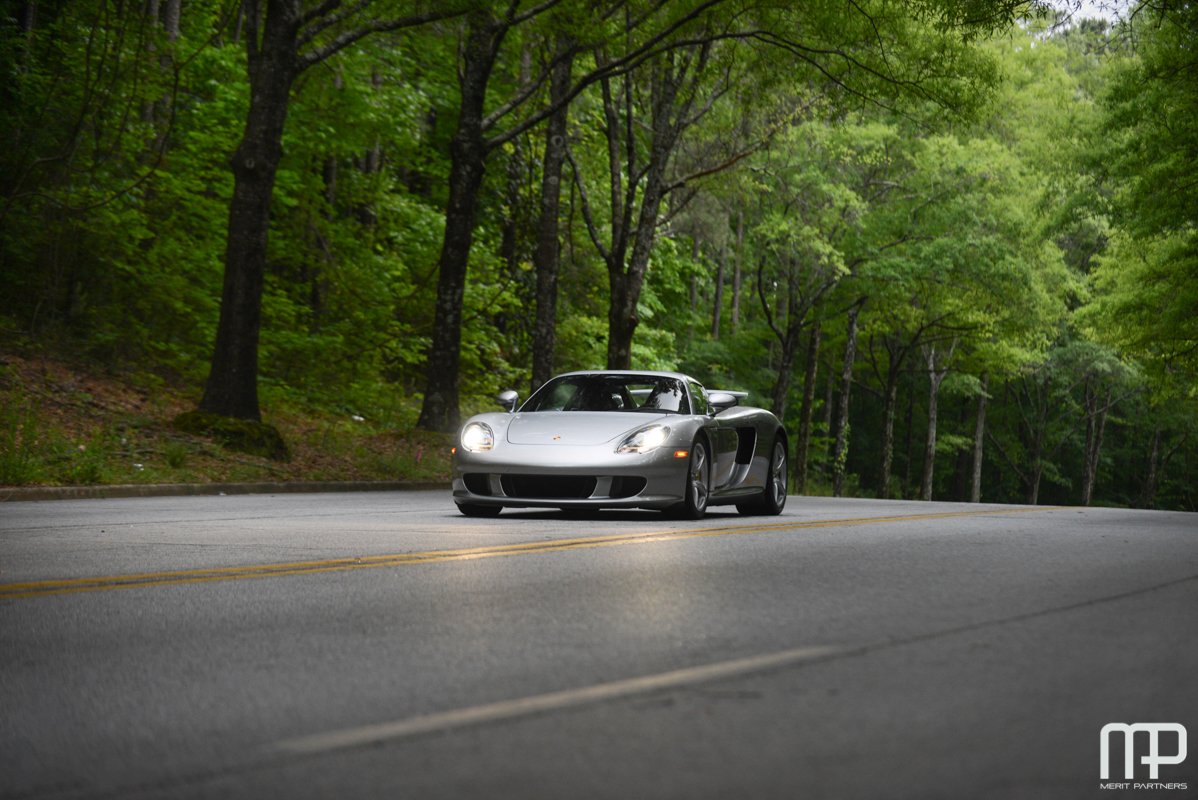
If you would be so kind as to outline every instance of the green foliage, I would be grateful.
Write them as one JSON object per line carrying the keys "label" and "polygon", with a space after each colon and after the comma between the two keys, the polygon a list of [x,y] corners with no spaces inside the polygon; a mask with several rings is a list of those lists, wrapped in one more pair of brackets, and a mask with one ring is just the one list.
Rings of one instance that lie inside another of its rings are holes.
{"label": "green foliage", "polygon": [[563,369],[581,369],[602,368],[606,357],[607,319],[577,314],[569,314],[559,321],[558,330],[558,360]]}
{"label": "green foliage", "polygon": [[47,469],[42,459],[41,433],[38,429],[35,416],[27,410],[6,405],[0,409],[0,484],[18,486],[37,483],[45,477]]}
{"label": "green foliage", "polygon": [[1134,56],[1115,60],[1102,98],[1102,116],[1097,122],[1089,166],[1106,181],[1109,212],[1118,230],[1093,275],[1094,307],[1086,319],[1094,335],[1125,349],[1148,364],[1161,385],[1181,383],[1180,392],[1192,396],[1198,375],[1198,201],[1193,190],[1198,174],[1194,154],[1198,145],[1198,83],[1194,79],[1193,49],[1198,42],[1198,12],[1192,7],[1145,3],[1119,33],[1130,42]]}

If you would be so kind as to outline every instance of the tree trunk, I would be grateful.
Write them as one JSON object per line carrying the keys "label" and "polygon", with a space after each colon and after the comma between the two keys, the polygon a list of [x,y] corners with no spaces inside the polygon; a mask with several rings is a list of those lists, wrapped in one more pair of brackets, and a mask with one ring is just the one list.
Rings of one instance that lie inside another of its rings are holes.
{"label": "tree trunk", "polygon": [[457,129],[450,145],[451,167],[443,243],[438,263],[439,273],[432,339],[427,361],[427,381],[418,426],[427,430],[450,431],[457,427],[459,419],[460,346],[464,289],[477,212],[478,196],[485,170],[487,153],[482,127],[486,90],[499,45],[506,30],[484,9],[469,14],[460,81],[461,97]]}
{"label": "tree trunk", "polygon": [[165,4],[162,8],[162,24],[169,41],[174,42],[178,37],[180,33],[181,9],[181,0],[166,0]]}
{"label": "tree trunk", "polygon": [[827,366],[827,375],[824,387],[825,391],[822,420],[822,425],[826,436],[833,436],[836,378],[833,371],[834,363],[830,354]]}
{"label": "tree trunk", "polygon": [[[609,280],[612,286],[607,361],[607,369],[630,369],[632,338],[638,322],[635,312],[656,238],[660,209],[667,193],[666,180],[669,163],[683,131],[694,120],[688,119],[692,102],[698,90],[698,76],[702,74],[709,50],[706,44],[685,53],[670,51],[659,57],[650,70],[650,132],[644,182],[639,212],[633,229],[622,233],[624,241],[632,240],[626,266],[616,254],[624,251],[624,246],[616,246],[616,235],[608,258]],[[619,131],[608,131],[609,151],[613,153],[612,193],[614,199],[620,185],[614,149],[618,143],[612,136]],[[632,160],[635,143],[627,140],[624,145],[629,148],[629,174],[634,171]],[[625,105],[630,120],[634,107],[630,96]],[[625,211],[631,208],[631,194],[625,204]],[[635,186],[630,184],[627,190],[635,192]]]}
{"label": "tree trunk", "polygon": [[841,386],[836,437],[833,452],[833,495],[839,497],[843,495],[847,466],[847,458],[849,442],[849,405],[855,356],[859,313],[865,301],[861,299],[848,310],[848,327],[840,382]]}
{"label": "tree trunk", "polygon": [[1155,499],[1159,482],[1159,470],[1162,433],[1158,426],[1154,431],[1148,461],[1146,478],[1140,501],[1140,507],[1150,509],[1155,506]]}
{"label": "tree trunk", "polygon": [[[543,157],[542,182],[534,264],[537,278],[535,324],[533,342],[532,387],[533,391],[553,376],[556,341],[557,286],[560,260],[559,221],[561,178],[565,158],[568,115],[568,104],[563,104],[547,121],[545,152]],[[558,52],[571,54],[553,69],[550,80],[550,104],[560,102],[569,90],[574,49],[569,37],[563,37],[558,44]]]}
{"label": "tree trunk", "polygon": [[1082,506],[1089,506],[1092,501],[1106,421],[1111,403],[1112,390],[1108,388],[1104,398],[1100,399],[1095,391],[1091,396],[1087,387],[1088,403],[1090,412],[1087,427],[1087,437],[1082,502]]}
{"label": "tree trunk", "polygon": [[738,330],[740,322],[740,308],[743,274],[743,251],[745,230],[744,225],[744,213],[741,209],[737,214],[736,243],[734,257],[734,267],[732,285],[731,321],[732,331],[734,335]]}
{"label": "tree trunk", "polygon": [[[512,139],[506,163],[506,184],[502,206],[503,214],[500,224],[501,237],[499,255],[507,270],[508,278],[515,280],[519,271],[522,224],[527,219],[524,200],[521,195],[524,172],[530,161],[525,153],[525,136]],[[518,86],[526,85],[530,79],[531,52],[526,45],[521,52]],[[498,329],[501,334],[506,333],[506,326],[501,322]]]}
{"label": "tree trunk", "polygon": [[[162,7],[162,21],[163,29],[171,46],[170,51],[161,55],[160,66],[164,73],[169,75],[173,68],[175,59],[174,46],[178,40],[181,32],[181,0],[167,0]],[[155,143],[155,150],[159,153],[165,152],[172,119],[174,115],[173,106],[175,99],[172,92],[168,92],[158,101],[154,114],[159,124],[159,128]]]}
{"label": "tree trunk", "polygon": [[[932,373],[930,382],[929,397],[927,435],[925,443],[924,465],[922,475],[920,499],[929,502],[932,498],[937,431],[939,383]],[[933,362],[933,358],[929,358],[929,362]]]}
{"label": "tree trunk", "polygon": [[914,442],[913,438],[915,402],[915,393],[913,389],[907,393],[908,402],[905,413],[904,448],[905,459],[903,480],[902,495],[904,499],[911,499],[913,456]]}
{"label": "tree trunk", "polygon": [[[156,30],[160,25],[160,5],[159,0],[146,0],[143,9],[143,15],[145,19],[145,24],[152,30]],[[140,116],[142,123],[153,123],[154,119],[155,104],[154,100],[147,99],[142,102]],[[155,37],[150,36],[145,39],[146,54],[153,55],[157,49]]]}
{"label": "tree trunk", "polygon": [[1083,470],[1081,495],[1082,499],[1082,505],[1088,505],[1088,494],[1092,479],[1093,460],[1092,455],[1095,432],[1096,421],[1095,400],[1089,377],[1087,377],[1083,386],[1083,406],[1086,414],[1085,419],[1086,426],[1083,455]]}
{"label": "tree trunk", "polygon": [[970,502],[980,503],[982,470],[983,464],[983,447],[987,406],[988,374],[984,372],[981,376],[981,383],[980,392],[978,397],[974,437]]}
{"label": "tree trunk", "polygon": [[725,276],[727,269],[728,253],[727,244],[721,247],[718,259],[718,266],[715,280],[713,304],[711,334],[713,341],[719,341]]}
{"label": "tree trunk", "polygon": [[607,369],[630,369],[632,339],[639,320],[636,309],[655,238],[658,214],[663,197],[660,180],[655,180],[650,169],[649,185],[644,193],[639,221],[636,229],[635,240],[626,270],[622,264],[614,264],[609,267],[609,280],[611,287],[611,300],[609,310],[609,333],[607,355]]}
{"label": "tree trunk", "polygon": [[[690,279],[689,294],[689,306],[690,314],[687,315],[688,322],[687,327],[686,346],[688,351],[692,345],[694,340],[695,322],[699,301],[699,294],[698,278],[697,274],[692,274]],[[694,242],[693,255],[692,260],[697,264],[699,257],[699,243],[697,239]]]}
{"label": "tree trunk", "polygon": [[503,203],[504,213],[500,223],[500,238],[499,255],[506,268],[509,277],[516,277],[519,267],[520,223],[524,214],[521,194],[524,158],[521,140],[512,141],[511,155],[507,158],[505,196]]}
{"label": "tree trunk", "polygon": [[800,413],[800,426],[795,452],[795,493],[804,494],[807,479],[808,463],[811,435],[814,400],[821,332],[820,322],[816,321],[809,336],[807,359],[805,370],[803,395]]}
{"label": "tree trunk", "polygon": [[[969,495],[969,487],[972,475],[972,452],[961,447],[954,454],[952,497],[955,502],[966,502]],[[961,402],[959,406],[958,427],[964,430],[972,409],[967,402]]]}
{"label": "tree trunk", "polygon": [[1031,467],[1029,471],[1026,487],[1027,491],[1026,500],[1028,505],[1037,505],[1041,478],[1043,473],[1043,427],[1034,434],[1030,457]]}
{"label": "tree trunk", "polygon": [[21,4],[21,9],[19,17],[19,23],[22,34],[29,36],[34,30],[36,24],[38,3],[33,0],[27,0]]}
{"label": "tree trunk", "polygon": [[622,269],[616,268],[609,272],[610,301],[609,306],[609,332],[606,368],[618,370],[631,368],[631,345],[635,329],[639,321],[636,312],[637,297],[639,297],[639,282],[635,292],[630,285],[634,277],[624,273]]}
{"label": "tree trunk", "polygon": [[937,362],[937,349],[934,343],[923,347],[928,368],[930,385],[929,392],[928,423],[924,464],[921,485],[921,498],[924,502],[932,500],[937,437],[938,407],[938,395],[942,384],[949,371],[949,367],[956,345],[956,339],[950,346],[942,364]]}
{"label": "tree trunk", "polygon": [[890,485],[893,466],[894,436],[895,419],[897,412],[897,400],[899,371],[893,367],[888,370],[883,402],[883,427],[880,477],[877,497],[881,499],[886,499],[890,497]]}
{"label": "tree trunk", "polygon": [[1028,479],[1027,488],[1027,504],[1032,505],[1038,505],[1038,494],[1043,471],[1042,463],[1037,462],[1033,467]]}
{"label": "tree trunk", "polygon": [[772,394],[772,410],[775,416],[782,420],[785,416],[792,378],[794,359],[798,346],[798,331],[792,328],[781,341],[781,351],[777,371],[777,375]]}
{"label": "tree trunk", "polygon": [[288,109],[289,91],[297,73],[297,38],[299,11],[297,3],[270,3],[259,42],[257,36],[246,37],[249,54],[250,104],[243,136],[233,156],[234,189],[230,208],[221,309],[211,367],[199,410],[230,417],[257,420],[261,419],[257,391],[259,331],[272,192],[282,148],[282,133]]}
{"label": "tree trunk", "polygon": [[664,198],[662,180],[669,155],[668,150],[650,157],[658,160],[655,167],[651,167],[635,231],[635,237],[626,270],[622,264],[609,265],[609,279],[611,286],[611,302],[609,310],[609,334],[607,356],[607,369],[630,369],[632,339],[639,320],[636,310],[655,239],[660,207]]}

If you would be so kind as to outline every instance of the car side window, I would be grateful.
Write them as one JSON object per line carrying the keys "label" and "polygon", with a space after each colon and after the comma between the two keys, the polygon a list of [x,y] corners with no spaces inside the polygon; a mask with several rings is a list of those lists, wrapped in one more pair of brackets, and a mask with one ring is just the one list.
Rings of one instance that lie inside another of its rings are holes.
{"label": "car side window", "polygon": [[642,407],[649,409],[686,414],[690,413],[685,390],[682,382],[672,379],[663,379],[656,383]]}
{"label": "car side window", "polygon": [[702,385],[694,381],[689,381],[689,387],[695,410],[694,414],[710,414],[712,410],[709,401],[707,393]]}

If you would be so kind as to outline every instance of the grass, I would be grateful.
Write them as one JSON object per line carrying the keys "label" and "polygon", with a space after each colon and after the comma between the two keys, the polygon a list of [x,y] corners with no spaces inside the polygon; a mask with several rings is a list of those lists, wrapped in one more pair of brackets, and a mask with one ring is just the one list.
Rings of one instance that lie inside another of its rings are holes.
{"label": "grass", "polygon": [[[291,460],[283,463],[227,450],[209,438],[184,434],[172,428],[171,421],[180,413],[196,407],[197,387],[179,387],[145,374],[112,374],[93,366],[45,357],[1,353],[0,358],[0,486],[64,486],[125,484],[337,480],[392,480],[448,482],[450,437],[374,421],[336,409],[321,408],[273,396],[263,408],[263,418],[280,430],[291,452]],[[392,407],[378,412],[379,420],[403,419],[406,410]]]}

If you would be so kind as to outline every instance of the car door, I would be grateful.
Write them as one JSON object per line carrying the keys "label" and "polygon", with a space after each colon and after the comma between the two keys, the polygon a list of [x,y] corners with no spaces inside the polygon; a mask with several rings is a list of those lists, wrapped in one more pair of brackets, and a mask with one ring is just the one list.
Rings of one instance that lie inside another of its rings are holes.
{"label": "car door", "polygon": [[735,461],[738,445],[738,436],[735,428],[720,421],[719,417],[712,417],[706,390],[695,381],[690,381],[689,387],[692,400],[693,414],[707,416],[704,426],[712,446],[711,463],[712,478],[711,485],[712,492],[718,492],[727,486],[731,480],[735,466]]}

